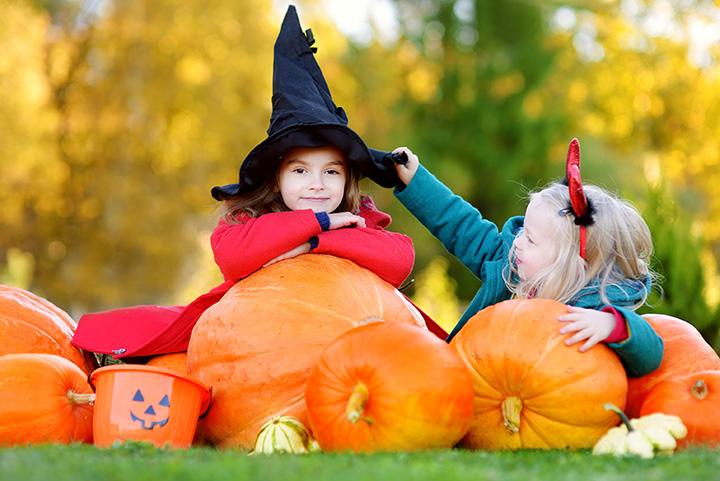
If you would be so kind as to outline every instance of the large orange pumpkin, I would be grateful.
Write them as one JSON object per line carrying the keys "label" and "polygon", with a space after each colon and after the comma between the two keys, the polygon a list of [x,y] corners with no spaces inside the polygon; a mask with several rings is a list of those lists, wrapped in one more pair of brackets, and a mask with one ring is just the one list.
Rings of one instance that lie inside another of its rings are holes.
{"label": "large orange pumpkin", "polygon": [[720,371],[703,371],[680,377],[667,378],[654,386],[646,396],[640,411],[641,416],[657,412],[679,416],[688,430],[688,434],[684,439],[678,440],[678,447],[704,444],[716,447],[720,446]]}
{"label": "large orange pumpkin", "polygon": [[617,356],[606,345],[598,344],[585,353],[579,352],[577,345],[567,347],[563,341],[570,335],[560,335],[558,317],[567,312],[565,305],[549,299],[507,300],[484,309],[471,318],[451,342],[470,368],[475,390],[475,416],[468,433],[461,443],[465,447],[484,450],[549,449],[577,449],[590,447],[612,427],[617,424],[617,416],[603,407],[610,402],[623,409],[627,392],[626,374]]}
{"label": "large orange pumpkin", "polygon": [[213,405],[198,429],[202,438],[221,447],[241,447],[252,450],[258,432],[265,422],[278,415],[294,416],[307,426],[307,414],[304,399],[305,384],[312,368],[325,346],[341,334],[369,318],[376,318],[424,326],[422,316],[397,290],[371,272],[346,259],[326,255],[308,254],[265,267],[239,282],[216,304],[203,313],[192,333],[188,349],[188,374],[213,388]]}
{"label": "large orange pumpkin", "polygon": [[638,417],[643,402],[648,392],[658,383],[670,377],[679,377],[706,370],[720,370],[720,357],[706,341],[693,325],[683,320],[671,316],[660,314],[645,314],[644,317],[663,340],[664,346],[664,353],[662,362],[657,370],[645,376],[638,378],[628,378],[628,397],[625,411],[628,417]]}
{"label": "large orange pumpkin", "polygon": [[400,323],[375,322],[349,330],[329,344],[315,366],[308,380],[305,394],[310,424],[315,437],[323,450],[360,452],[399,451],[452,448],[467,432],[473,415],[473,385],[468,369],[455,350],[427,330]]}
{"label": "large orange pumpkin", "polygon": [[34,353],[8,354],[0,356],[0,438],[0,446],[53,443],[92,442],[93,438],[92,424],[94,395],[88,382],[86,374],[70,361],[57,355]]}
{"label": "large orange pumpkin", "polygon": [[67,359],[75,364],[87,374],[97,365],[93,355],[89,353],[85,355],[78,349],[70,344],[76,327],[75,321],[66,313],[48,301],[20,288],[0,285],[0,355],[15,353],[42,353],[58,355]]}

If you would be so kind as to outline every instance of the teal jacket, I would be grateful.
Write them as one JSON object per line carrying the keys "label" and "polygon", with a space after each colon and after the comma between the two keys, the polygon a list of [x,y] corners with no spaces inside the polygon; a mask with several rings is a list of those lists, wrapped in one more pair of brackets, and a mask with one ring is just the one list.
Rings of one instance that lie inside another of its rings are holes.
{"label": "teal jacket", "polygon": [[[450,190],[421,165],[409,186],[399,185],[394,190],[395,195],[422,224],[437,238],[442,242],[446,249],[472,271],[483,283],[472,301],[447,339],[448,342],[474,314],[486,307],[510,298],[512,294],[508,289],[503,278],[503,272],[509,268],[509,250],[518,230],[523,224],[524,218],[519,216],[509,219],[500,231],[494,223],[483,218],[477,209]],[[619,356],[628,376],[638,377],[651,373],[659,367],[663,356],[663,342],[646,320],[629,308],[642,298],[642,294],[649,291],[651,285],[650,276],[642,280],[629,280],[618,286],[612,286],[607,292],[612,304],[625,318],[630,337],[623,342],[606,344]],[[607,306],[600,298],[598,285],[591,285],[585,287],[569,304],[580,307],[600,310]]]}

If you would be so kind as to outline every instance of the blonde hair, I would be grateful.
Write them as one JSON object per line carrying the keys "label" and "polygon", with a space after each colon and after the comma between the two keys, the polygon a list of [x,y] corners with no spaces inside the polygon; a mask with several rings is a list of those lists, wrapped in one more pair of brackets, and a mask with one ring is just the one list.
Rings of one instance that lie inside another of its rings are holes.
{"label": "blonde hair", "polygon": [[[235,224],[243,222],[242,217],[256,218],[266,213],[284,212],[290,210],[283,201],[278,185],[279,168],[274,175],[269,175],[260,186],[247,193],[230,197],[222,202],[218,208],[220,218],[229,224]],[[343,199],[335,212],[347,212],[358,213],[361,202],[361,192],[359,184],[362,176],[358,167],[344,157],[346,168],[346,179]]]}
{"label": "blonde hair", "polygon": [[[504,276],[509,289],[519,298],[537,297],[548,298],[567,303],[589,284],[597,284],[602,302],[611,304],[606,291],[610,286],[617,285],[628,279],[643,280],[656,277],[649,267],[653,249],[651,232],[638,210],[627,201],[602,188],[591,185],[584,185],[584,191],[593,210],[593,223],[587,227],[585,262],[580,256],[580,227],[575,224],[575,216],[572,212],[562,215],[570,205],[569,187],[561,182],[556,182],[543,189],[530,194],[530,201],[541,199],[558,213],[558,219],[552,261],[549,266],[541,270],[531,279],[521,280],[516,269],[514,245],[510,250],[511,269]],[[649,294],[646,288],[641,301],[631,307],[636,308],[643,304]]]}

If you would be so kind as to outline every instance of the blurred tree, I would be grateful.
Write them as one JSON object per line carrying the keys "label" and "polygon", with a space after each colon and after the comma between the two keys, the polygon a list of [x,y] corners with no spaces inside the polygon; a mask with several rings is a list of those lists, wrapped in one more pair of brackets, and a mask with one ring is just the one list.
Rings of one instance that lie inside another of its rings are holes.
{"label": "blurred tree", "polygon": [[692,323],[716,350],[720,347],[718,332],[719,323],[717,319],[718,307],[716,302],[712,304],[707,301],[708,277],[715,266],[709,265],[701,254],[705,246],[699,223],[675,201],[670,188],[662,184],[648,189],[643,208],[645,217],[652,232],[655,248],[655,261],[653,267],[662,277],[663,287],[639,312],[659,312],[680,318]]}
{"label": "blurred tree", "polygon": [[[282,14],[270,15],[265,2],[176,1],[56,2],[48,0],[31,7],[25,2],[0,2],[3,22],[0,44],[9,45],[0,70],[8,81],[2,86],[16,93],[2,96],[17,100],[2,107],[3,124],[7,125],[14,145],[0,156],[2,191],[14,199],[3,206],[1,243],[4,254],[12,246],[33,255],[34,267],[32,289],[75,313],[134,303],[188,302],[172,297],[199,268],[197,230],[208,232],[214,222],[209,214],[214,204],[208,190],[214,185],[237,181],[237,170],[246,152],[264,138],[270,114],[272,48]],[[24,66],[16,75],[4,75],[18,65]],[[195,287],[197,293],[212,287],[212,283]]]}
{"label": "blurred tree", "polygon": [[[395,111],[393,130],[396,145],[408,145],[420,158],[421,162],[458,194],[477,207],[484,216],[501,225],[510,217],[524,213],[524,203],[518,198],[527,190],[523,186],[533,187],[548,176],[548,152],[551,144],[559,139],[569,143],[570,138],[564,138],[565,113],[554,104],[538,105],[538,97],[554,64],[554,53],[544,45],[544,12],[540,6],[524,1],[467,0],[415,2],[396,0],[404,35],[396,47],[396,62],[402,70],[403,97]],[[437,255],[447,255],[443,248],[396,203],[391,212],[415,240],[419,269]],[[468,301],[480,286],[476,278],[451,257],[450,273],[458,282],[458,296]],[[550,172],[549,177],[560,177],[563,171]]]}
{"label": "blurred tree", "polygon": [[[0,96],[3,100],[0,104],[0,249],[0,267],[5,282],[13,282],[24,288],[32,287],[35,269],[40,259],[49,255],[48,250],[55,240],[47,221],[64,210],[64,199],[61,190],[69,175],[67,165],[58,157],[56,140],[60,122],[59,116],[52,106],[53,92],[46,78],[45,38],[51,21],[46,12],[34,8],[26,2],[2,0],[0,4],[0,49],[4,53],[0,58]],[[17,273],[18,259],[23,259],[24,271],[22,275]]]}

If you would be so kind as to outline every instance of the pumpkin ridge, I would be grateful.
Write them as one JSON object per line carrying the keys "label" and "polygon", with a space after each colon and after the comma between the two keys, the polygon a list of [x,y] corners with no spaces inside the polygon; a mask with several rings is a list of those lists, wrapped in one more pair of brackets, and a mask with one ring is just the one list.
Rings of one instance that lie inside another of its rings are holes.
{"label": "pumpkin ridge", "polygon": [[[41,339],[41,344],[47,344],[42,351],[36,351],[40,353],[54,354],[65,358],[76,364],[81,360],[82,356],[78,350],[70,345],[67,349],[56,339],[49,333],[36,324],[20,319],[12,319],[4,315],[0,314],[0,322],[4,321],[11,325],[20,325],[24,327],[25,332],[24,339],[29,340],[27,334],[35,334],[36,346]],[[10,351],[4,352],[0,351],[0,354],[12,354],[21,352]],[[46,349],[50,346],[52,347],[52,352]]]}
{"label": "pumpkin ridge", "polygon": [[[529,417],[533,417],[542,418],[548,421],[555,423],[561,423],[565,425],[575,426],[581,428],[590,428],[591,426],[584,422],[580,421],[576,422],[572,422],[571,420],[567,419],[558,420],[535,409],[532,409],[532,405],[528,411],[533,415]],[[524,421],[528,417],[522,417]]]}
{"label": "pumpkin ridge", "polygon": [[[573,378],[565,378],[565,382],[560,382],[558,377],[554,377],[551,384],[545,383],[542,386],[542,390],[535,393],[529,392],[528,393],[528,389],[523,389],[523,400],[531,400],[541,398],[547,391],[550,387],[554,391],[571,387],[574,384],[587,382],[587,379]],[[524,382],[527,379],[523,379]]]}
{"label": "pumpkin ridge", "polygon": [[[459,354],[461,358],[468,368],[468,371],[473,379],[473,385],[477,385],[475,379],[480,380],[497,394],[498,403],[502,400],[503,395],[501,390],[497,388],[497,386],[489,381],[479,370],[473,369],[471,368],[472,364],[467,355],[468,350],[462,349],[462,345],[457,345],[455,350]],[[488,393],[484,393],[486,397],[489,397]]]}
{"label": "pumpkin ridge", "polygon": [[358,324],[359,320],[355,320],[344,312],[337,310],[332,307],[319,306],[309,301],[295,297],[286,299],[289,308],[293,308],[291,305],[305,309],[313,315],[320,318],[320,314],[324,314],[325,316],[338,317],[346,320],[354,326]]}
{"label": "pumpkin ridge", "polygon": [[20,288],[4,285],[0,285],[0,300],[4,295],[4,293],[11,293],[9,295],[22,296],[32,303],[38,303],[62,320],[64,324],[68,326],[73,334],[77,326],[77,322],[65,311],[48,300],[35,294],[30,291],[24,290]]}
{"label": "pumpkin ridge", "polygon": [[[553,445],[547,437],[547,436],[543,434],[541,429],[538,429],[537,424],[533,421],[533,416],[521,415],[521,421],[524,425],[524,431],[520,432],[521,445],[524,449],[526,443],[525,443],[523,438],[529,436],[528,434],[523,434],[529,432],[535,435],[540,440],[545,443],[545,447],[542,447],[542,449],[552,449]],[[530,410],[534,414],[538,414],[534,411]],[[546,418],[554,422],[558,421]]]}
{"label": "pumpkin ridge", "polygon": [[[360,305],[369,312],[374,312],[374,309],[370,308],[366,301],[370,299],[366,292],[363,296],[356,286],[361,285],[366,288],[369,286],[373,288],[375,296],[374,296],[377,303],[374,308],[379,310],[377,317],[382,318],[383,313],[382,302],[382,296],[381,296],[376,282],[363,282],[359,280],[352,281],[349,277],[344,275],[339,277],[345,285],[347,290],[352,291],[353,296],[360,301]],[[366,277],[371,277],[375,275],[366,269],[362,269],[362,273],[357,274]],[[368,281],[371,281],[375,279],[368,279]]]}
{"label": "pumpkin ridge", "polygon": [[547,341],[544,349],[536,361],[532,364],[528,363],[526,371],[523,374],[521,379],[523,381],[533,375],[541,367],[544,362],[556,347],[562,342],[563,338],[559,336],[551,336]]}
{"label": "pumpkin ridge", "polygon": [[39,322],[46,322],[51,319],[50,324],[60,330],[63,334],[72,338],[74,333],[72,328],[65,319],[61,318],[58,314],[39,301],[34,301],[33,299],[18,292],[6,291],[0,291],[0,293],[5,292],[10,294],[10,296],[4,296],[0,295],[0,299],[11,300],[20,308],[18,310],[28,311],[26,312],[36,318],[35,314],[39,312],[44,315]]}

